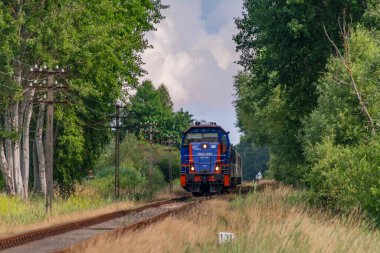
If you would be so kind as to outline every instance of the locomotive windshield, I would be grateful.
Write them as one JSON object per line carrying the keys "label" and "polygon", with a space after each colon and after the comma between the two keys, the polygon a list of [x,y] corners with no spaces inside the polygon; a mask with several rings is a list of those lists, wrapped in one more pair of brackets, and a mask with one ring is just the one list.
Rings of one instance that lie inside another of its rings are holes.
{"label": "locomotive windshield", "polygon": [[187,133],[184,140],[184,145],[188,145],[189,143],[196,142],[218,142],[218,133]]}

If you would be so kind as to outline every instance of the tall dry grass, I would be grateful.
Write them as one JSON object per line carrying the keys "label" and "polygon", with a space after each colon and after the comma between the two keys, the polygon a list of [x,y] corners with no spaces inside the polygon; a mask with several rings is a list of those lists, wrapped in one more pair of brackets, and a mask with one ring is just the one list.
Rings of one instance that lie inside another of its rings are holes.
{"label": "tall dry grass", "polygon": [[45,200],[42,198],[32,198],[28,203],[18,198],[0,194],[0,238],[7,237],[19,233],[27,231],[79,220],[92,217],[116,211],[128,209],[146,204],[150,202],[164,200],[183,196],[187,194],[180,186],[175,185],[171,194],[169,188],[165,188],[154,195],[153,199],[144,199],[139,201],[135,201],[122,199],[108,199],[98,196],[95,192],[91,192],[88,187],[81,188],[77,195],[70,196],[67,200],[58,198],[54,201],[52,213],[45,213]]}
{"label": "tall dry grass", "polygon": [[[167,218],[163,222],[153,225],[146,229],[125,235],[117,239],[110,237],[91,241],[85,249],[81,248],[78,252],[196,252],[258,252],[262,253],[271,252],[379,252],[380,246],[380,233],[355,214],[345,217],[335,216],[321,211],[309,209],[302,204],[302,193],[298,192],[286,187],[276,185],[276,187],[266,187],[262,191],[243,196],[238,196],[232,201],[221,199],[209,201],[181,216]],[[231,243],[219,245],[216,237],[219,231],[231,232],[235,233],[235,240]]]}
{"label": "tall dry grass", "polygon": [[53,206],[53,210],[51,214],[46,214],[44,205],[42,202],[34,203],[26,203],[20,200],[14,200],[8,197],[7,198],[8,203],[4,204],[0,203],[0,239],[6,237],[27,231],[43,228],[64,223],[76,221],[82,219],[89,218],[108,213],[125,209],[129,209],[135,206],[138,206],[142,204],[129,201],[125,202],[105,203],[101,206],[95,204],[91,205],[81,206],[74,208],[72,204],[64,202],[65,203],[55,203]]}

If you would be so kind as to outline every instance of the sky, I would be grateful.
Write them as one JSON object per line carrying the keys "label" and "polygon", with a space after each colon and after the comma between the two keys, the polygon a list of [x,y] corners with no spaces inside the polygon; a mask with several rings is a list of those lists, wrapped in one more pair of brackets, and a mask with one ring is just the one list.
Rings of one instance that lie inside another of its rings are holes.
{"label": "sky", "polygon": [[163,83],[168,87],[174,106],[175,110],[183,109],[190,112],[196,120],[204,120],[208,122],[215,122],[229,132],[231,140],[236,145],[239,141],[239,132],[235,126],[236,120],[235,110],[233,104],[234,97],[233,80],[240,67],[235,62],[239,59],[239,55],[235,51],[235,44],[231,38],[237,33],[233,18],[241,16],[242,6],[242,0],[162,0],[163,4],[170,5],[169,9],[164,10],[163,14],[166,18],[156,26],[157,31],[147,33],[146,37],[153,48],[145,51],[142,56],[145,63],[144,69],[149,73],[142,79],[150,79],[157,86]]}

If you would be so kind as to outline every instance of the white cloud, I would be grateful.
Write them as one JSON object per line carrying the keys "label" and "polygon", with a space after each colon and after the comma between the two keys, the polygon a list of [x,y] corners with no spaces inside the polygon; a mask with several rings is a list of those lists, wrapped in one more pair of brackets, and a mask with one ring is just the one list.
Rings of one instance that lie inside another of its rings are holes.
{"label": "white cloud", "polygon": [[[154,49],[147,50],[143,55],[143,59],[146,63],[145,68],[149,73],[145,78],[151,79],[156,84],[165,83],[168,87],[176,109],[183,108],[193,113],[195,118],[215,121],[231,132],[231,136],[234,143],[238,143],[238,134],[233,124],[236,120],[233,105],[233,77],[237,72],[237,67],[234,63],[238,58],[232,38],[236,32],[233,18],[239,15],[242,5],[241,1],[221,0],[219,4],[208,14],[206,19],[202,21],[202,0],[169,0],[163,2],[172,6],[163,13],[167,18],[157,25],[157,31],[148,33],[146,37]],[[217,22],[212,26],[218,28],[210,34],[205,28],[213,22]]]}

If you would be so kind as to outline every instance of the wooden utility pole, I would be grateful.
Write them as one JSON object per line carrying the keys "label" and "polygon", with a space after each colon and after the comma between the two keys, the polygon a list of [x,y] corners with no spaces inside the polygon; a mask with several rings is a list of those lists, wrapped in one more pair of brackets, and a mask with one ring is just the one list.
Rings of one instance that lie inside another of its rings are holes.
{"label": "wooden utility pole", "polygon": [[172,159],[172,155],[171,151],[173,150],[170,150],[169,155],[169,190],[171,194],[173,190],[173,176],[172,173],[173,175],[172,171],[173,173]]}
{"label": "wooden utility pole", "polygon": [[54,81],[54,77],[59,74],[59,75],[63,75],[67,73],[66,69],[61,69],[57,66],[55,70],[49,69],[46,66],[38,68],[36,64],[35,68],[31,68],[30,70],[33,74],[47,76],[48,84],[47,82],[47,87],[36,86],[35,88],[47,88],[47,100],[42,102],[44,102],[47,104],[47,117],[46,140],[45,146],[46,148],[45,152],[46,166],[46,187],[47,187],[45,208],[47,212],[52,210],[52,204],[54,196],[53,181],[53,167],[54,163],[53,159],[54,155],[54,103],[58,103],[54,99],[54,95],[55,89],[60,88],[68,88],[63,86],[59,87],[56,87],[56,83]]}
{"label": "wooden utility pole", "polygon": [[116,120],[115,139],[115,196],[118,197],[120,196],[120,153],[119,155],[120,145],[119,129],[120,127],[120,105],[117,104],[116,107]]}
{"label": "wooden utility pole", "polygon": [[126,108],[126,106],[123,106],[118,103],[117,102],[115,106],[116,110],[116,113],[114,117],[115,125],[110,127],[115,129],[115,178],[114,182],[115,192],[115,197],[119,197],[120,195],[120,129],[124,128],[126,127],[121,126],[120,123],[120,118],[129,118],[126,116],[120,116],[120,109],[122,108]]}
{"label": "wooden utility pole", "polygon": [[46,172],[47,186],[46,207],[46,211],[51,211],[52,207],[53,197],[54,192],[53,185],[53,159],[54,151],[53,153],[54,146],[53,142],[54,138],[54,98],[54,73],[48,72],[48,80],[47,103],[47,118],[46,141]]}
{"label": "wooden utility pole", "polygon": [[172,151],[176,151],[175,150],[173,147],[175,143],[174,140],[174,136],[170,135],[169,138],[169,140],[165,142],[166,146],[170,147],[168,148],[170,149],[165,150],[169,152],[169,188],[170,194],[173,190],[173,172],[172,155]]}

